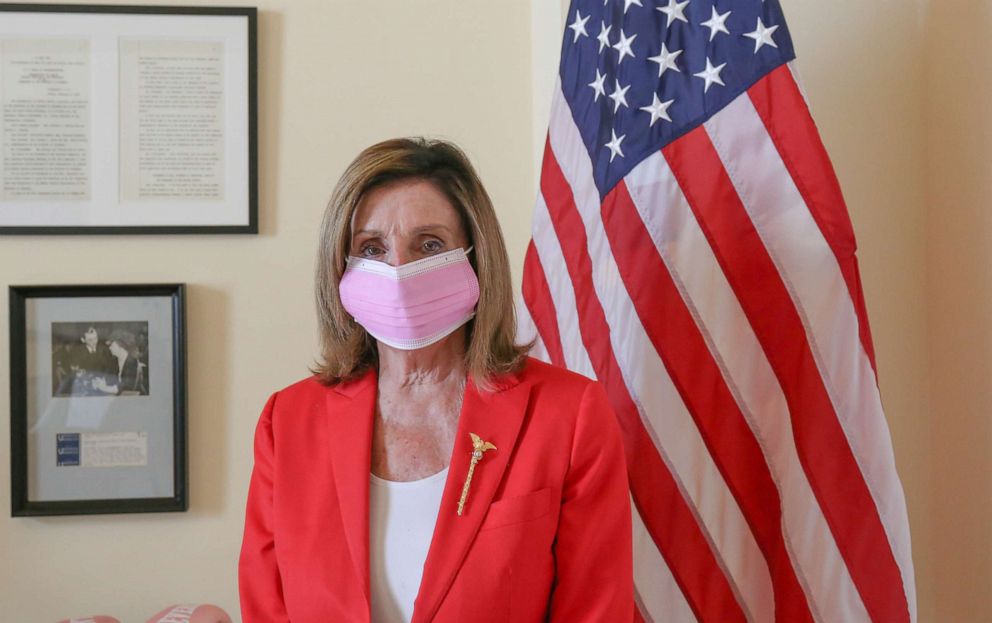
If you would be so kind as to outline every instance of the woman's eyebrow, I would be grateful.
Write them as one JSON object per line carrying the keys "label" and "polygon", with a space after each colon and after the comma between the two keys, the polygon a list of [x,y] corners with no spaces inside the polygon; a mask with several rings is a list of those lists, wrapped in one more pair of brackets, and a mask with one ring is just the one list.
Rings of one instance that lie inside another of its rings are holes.
{"label": "woman's eyebrow", "polygon": [[412,233],[417,234],[424,233],[437,230],[443,230],[450,234],[451,232],[450,228],[442,224],[429,224],[425,225],[419,226],[413,229]]}
{"label": "woman's eyebrow", "polygon": [[370,235],[379,237],[383,236],[383,232],[379,230],[367,229],[362,229],[353,233],[353,237],[360,235]]}
{"label": "woman's eyebrow", "polygon": [[[441,224],[428,224],[416,227],[410,233],[410,235],[421,235],[427,233],[446,233],[449,237],[453,235],[451,229],[445,225]],[[384,231],[372,229],[360,229],[352,234],[352,240],[361,237],[380,238],[385,237]]]}

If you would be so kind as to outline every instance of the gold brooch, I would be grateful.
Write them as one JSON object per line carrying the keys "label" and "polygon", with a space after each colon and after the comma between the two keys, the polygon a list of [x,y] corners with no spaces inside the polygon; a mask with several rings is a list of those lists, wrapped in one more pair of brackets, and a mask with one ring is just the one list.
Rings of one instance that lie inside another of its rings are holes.
{"label": "gold brooch", "polygon": [[460,517],[463,512],[464,505],[466,501],[475,468],[478,462],[482,459],[484,452],[498,449],[494,445],[489,442],[482,439],[474,433],[470,433],[473,446],[473,450],[470,465],[463,487],[458,504],[457,513]]}

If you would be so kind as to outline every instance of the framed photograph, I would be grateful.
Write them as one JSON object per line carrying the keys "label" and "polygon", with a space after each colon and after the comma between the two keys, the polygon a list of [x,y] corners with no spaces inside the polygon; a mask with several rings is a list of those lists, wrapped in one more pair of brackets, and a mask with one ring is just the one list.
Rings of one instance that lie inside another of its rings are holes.
{"label": "framed photograph", "polygon": [[29,4],[0,4],[0,234],[126,234],[257,233],[258,192],[257,155],[257,13],[256,8]]}
{"label": "framed photograph", "polygon": [[186,381],[184,286],[180,284],[132,285],[10,286],[9,291],[10,316],[11,444],[12,516],[179,511],[187,510]]}

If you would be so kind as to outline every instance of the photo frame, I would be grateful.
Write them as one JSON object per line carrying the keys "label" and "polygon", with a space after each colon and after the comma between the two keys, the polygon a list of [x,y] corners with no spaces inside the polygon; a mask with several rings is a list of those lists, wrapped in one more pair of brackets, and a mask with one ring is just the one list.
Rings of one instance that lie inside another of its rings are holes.
{"label": "photo frame", "polygon": [[185,290],[184,284],[120,285],[10,286],[11,516],[186,511],[188,506],[186,399]]}
{"label": "photo frame", "polygon": [[257,36],[257,9],[250,7],[196,7],[33,4],[0,4],[0,234],[256,234],[258,230]]}

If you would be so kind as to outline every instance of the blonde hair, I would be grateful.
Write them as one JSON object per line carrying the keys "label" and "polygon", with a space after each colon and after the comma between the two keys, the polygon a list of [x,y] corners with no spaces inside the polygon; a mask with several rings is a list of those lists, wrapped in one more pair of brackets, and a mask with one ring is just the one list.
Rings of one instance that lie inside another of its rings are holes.
{"label": "blonde hair", "polygon": [[442,192],[461,216],[470,245],[475,245],[470,261],[479,279],[480,294],[475,317],[467,324],[465,366],[474,383],[481,389],[492,390],[497,376],[518,371],[523,366],[526,355],[532,344],[515,344],[516,322],[509,266],[504,240],[491,200],[466,155],[453,143],[422,138],[399,138],[381,142],[364,149],[347,168],[338,182],[326,207],[320,230],[315,276],[315,289],[320,338],[321,355],[313,371],[324,384],[332,385],[356,378],[377,365],[376,341],[342,307],[338,289],[350,248],[352,218],[361,200],[370,190],[403,180],[426,180]]}

